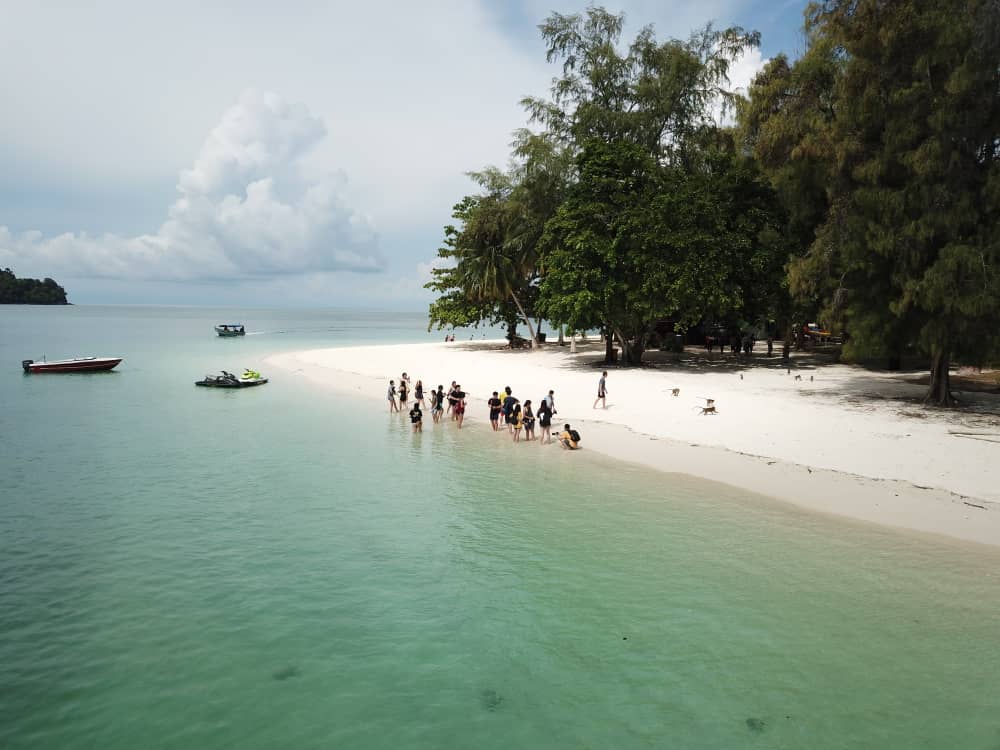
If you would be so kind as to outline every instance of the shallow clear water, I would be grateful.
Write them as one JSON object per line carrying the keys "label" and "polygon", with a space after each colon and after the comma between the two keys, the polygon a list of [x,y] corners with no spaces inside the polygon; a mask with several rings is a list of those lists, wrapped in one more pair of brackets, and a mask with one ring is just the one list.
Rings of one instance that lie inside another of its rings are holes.
{"label": "shallow clear water", "polygon": [[[270,351],[347,343],[431,340],[420,316],[303,312],[82,308],[0,308],[0,670],[0,748],[408,747],[993,748],[1000,746],[1000,552],[806,514],[720,485],[619,466],[588,453],[513,444],[492,433],[476,413],[461,432],[446,423],[414,437],[402,418],[384,415],[381,402],[346,398],[307,384],[293,373],[265,372],[273,382],[251,391],[219,392],[191,385],[204,372],[256,365]],[[124,354],[120,371],[96,375],[24,376],[18,363],[46,355]],[[224,318],[245,322],[256,334],[236,341],[213,338],[211,326]],[[461,373],[410,373],[436,382]]]}

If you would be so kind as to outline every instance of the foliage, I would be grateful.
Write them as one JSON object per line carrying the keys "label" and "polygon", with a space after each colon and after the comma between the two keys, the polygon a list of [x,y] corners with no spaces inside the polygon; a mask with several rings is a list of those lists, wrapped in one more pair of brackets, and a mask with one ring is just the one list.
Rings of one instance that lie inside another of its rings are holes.
{"label": "foliage", "polygon": [[548,266],[540,288],[540,306],[549,318],[579,328],[601,327],[615,332],[624,347],[626,362],[638,365],[657,320],[668,318],[681,330],[704,319],[740,315],[752,318],[767,309],[768,292],[779,268],[782,243],[775,196],[752,162],[736,154],[724,141],[701,156],[709,170],[689,171],[678,165],[660,165],[638,145],[593,141],[579,157],[579,178],[543,237]]}
{"label": "foliage", "polygon": [[41,280],[24,278],[19,280],[9,268],[0,270],[0,304],[68,304],[65,290],[51,278]]}
{"label": "foliage", "polygon": [[[820,209],[809,250],[790,265],[790,280],[798,291],[811,291],[842,314],[851,336],[847,352],[857,355],[916,348],[932,358],[932,376],[928,399],[941,405],[953,402],[948,387],[948,365],[953,356],[976,363],[1000,350],[1000,244],[1000,68],[1000,12],[992,0],[946,0],[934,4],[905,0],[891,4],[878,0],[831,0],[811,5],[806,15],[810,52],[788,71],[770,67],[778,95],[770,97],[772,108],[756,107],[755,147],[763,155],[773,145],[772,175],[782,172],[791,188],[781,192],[792,216]],[[827,186],[821,201],[808,181],[820,178]],[[773,168],[783,154],[790,163],[782,171]],[[767,94],[770,82],[758,80],[757,93]]]}
{"label": "foliage", "polygon": [[469,175],[483,188],[483,194],[467,197],[455,207],[453,217],[461,222],[460,230],[452,226],[445,227],[445,244],[438,255],[448,263],[447,267],[433,270],[434,279],[426,286],[442,295],[430,307],[431,325],[473,326],[481,321],[506,322],[511,339],[515,335],[518,318],[527,325],[534,346],[537,342],[531,318],[534,312],[538,278],[542,262],[539,243],[545,224],[561,203],[571,162],[557,144],[546,136],[520,131],[515,142],[515,153],[519,158],[507,173],[493,167]]}
{"label": "foliage", "polygon": [[522,102],[533,121],[542,124],[546,131],[576,152],[593,141],[608,143],[621,142],[636,145],[658,160],[683,161],[694,157],[699,134],[714,129],[713,107],[730,105],[736,99],[726,88],[730,64],[748,50],[759,46],[759,34],[736,27],[720,31],[708,26],[687,41],[671,40],[659,44],[650,25],[642,28],[624,53],[618,49],[625,17],[592,6],[582,14],[565,15],[553,12],[540,27],[547,49],[547,61],[562,61],[562,76],[554,80],[550,100],[528,96]]}

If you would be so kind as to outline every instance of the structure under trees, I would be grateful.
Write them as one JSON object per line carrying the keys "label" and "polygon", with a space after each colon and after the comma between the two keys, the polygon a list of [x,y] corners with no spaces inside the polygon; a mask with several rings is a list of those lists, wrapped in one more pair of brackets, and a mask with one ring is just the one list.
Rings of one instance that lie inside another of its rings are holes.
{"label": "structure under trees", "polygon": [[979,364],[1000,349],[1000,71],[1000,9],[993,0],[943,0],[937,3],[830,0],[809,6],[806,25],[809,49],[793,67],[778,59],[755,82],[743,120],[754,149],[768,169],[794,221],[797,217],[803,252],[789,266],[792,291],[815,298],[842,321],[850,336],[844,354],[897,356],[909,347],[931,358],[929,403],[952,405],[948,372],[953,359]]}

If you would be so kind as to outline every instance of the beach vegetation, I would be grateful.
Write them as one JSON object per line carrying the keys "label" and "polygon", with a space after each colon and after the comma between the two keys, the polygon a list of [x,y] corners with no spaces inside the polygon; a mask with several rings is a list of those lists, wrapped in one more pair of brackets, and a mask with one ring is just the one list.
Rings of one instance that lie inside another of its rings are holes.
{"label": "beach vegetation", "polygon": [[931,375],[926,401],[940,405],[953,405],[948,366],[955,360],[981,365],[1000,351],[1000,119],[1000,14],[991,0],[951,0],[930,4],[868,0],[830,0],[811,4],[806,13],[807,52],[794,64],[777,57],[756,80],[740,119],[752,150],[766,169],[788,212],[786,231],[796,249],[788,266],[789,288],[800,304],[820,309],[822,320],[836,321],[845,333],[844,355],[850,359],[881,354],[897,365],[903,352],[913,351],[930,359]]}
{"label": "beach vegetation", "polygon": [[453,210],[453,217],[459,224],[445,227],[445,244],[437,253],[444,266],[432,270],[432,281],[425,286],[441,295],[430,306],[430,325],[470,326],[482,322],[506,324],[508,340],[515,343],[518,322],[522,322],[528,329],[533,348],[538,346],[538,282],[542,272],[541,239],[546,223],[562,202],[572,162],[556,140],[523,129],[516,134],[514,158],[506,171],[491,167],[468,174],[482,190],[479,194],[465,197]]}

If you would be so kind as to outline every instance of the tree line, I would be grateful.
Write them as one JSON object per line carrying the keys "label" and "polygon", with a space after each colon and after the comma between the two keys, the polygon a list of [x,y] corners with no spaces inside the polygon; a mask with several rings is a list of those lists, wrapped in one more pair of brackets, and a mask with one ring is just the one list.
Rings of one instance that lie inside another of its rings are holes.
{"label": "tree line", "polygon": [[952,363],[985,364],[1000,352],[1000,6],[993,0],[945,0],[931,4],[908,0],[829,0],[811,3],[805,11],[806,50],[796,61],[780,54],[768,62],[743,97],[729,90],[729,69],[742,55],[760,45],[759,34],[739,28],[704,28],[685,40],[658,41],[650,26],[622,45],[624,17],[595,6],[571,15],[553,13],[540,26],[549,61],[561,64],[547,97],[525,97],[528,126],[514,134],[510,164],[470,173],[479,189],[456,204],[438,256],[444,261],[427,286],[438,294],[428,313],[432,327],[504,323],[512,337],[522,322],[535,346],[540,319],[574,330],[601,329],[609,346],[617,340],[626,363],[639,364],[663,320],[680,333],[709,321],[772,326],[788,345],[805,320],[820,320],[843,336],[845,359],[882,357],[897,368],[904,354],[918,354],[930,362],[929,402],[950,406],[949,368]]}
{"label": "tree line", "polygon": [[18,279],[10,268],[0,269],[0,304],[68,304],[65,290],[51,278],[46,278],[42,280],[26,278]]}

